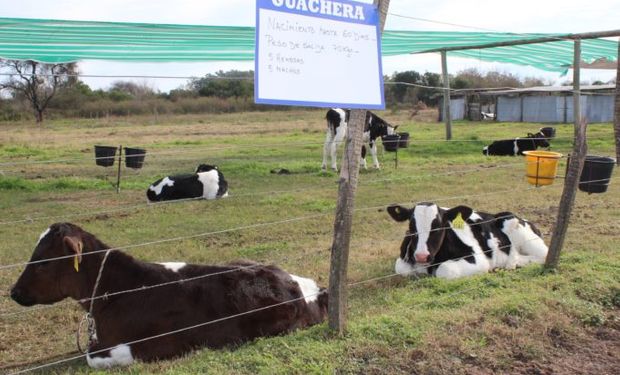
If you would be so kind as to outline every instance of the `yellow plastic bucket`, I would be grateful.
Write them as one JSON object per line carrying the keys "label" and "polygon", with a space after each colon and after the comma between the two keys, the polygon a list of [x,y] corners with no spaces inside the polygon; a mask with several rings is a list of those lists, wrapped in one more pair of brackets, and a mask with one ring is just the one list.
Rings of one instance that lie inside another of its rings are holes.
{"label": "yellow plastic bucket", "polygon": [[526,176],[528,183],[537,186],[552,185],[557,174],[558,160],[562,157],[561,153],[546,151],[524,151],[523,153],[526,158]]}

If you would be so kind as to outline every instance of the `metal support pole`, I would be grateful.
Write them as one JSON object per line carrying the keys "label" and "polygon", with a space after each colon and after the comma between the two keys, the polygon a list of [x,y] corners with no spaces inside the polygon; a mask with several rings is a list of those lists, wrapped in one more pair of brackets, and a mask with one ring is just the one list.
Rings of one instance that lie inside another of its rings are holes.
{"label": "metal support pole", "polygon": [[122,154],[122,145],[119,145],[119,153],[118,162],[117,177],[117,181],[116,188],[117,194],[120,193],[121,172]]}
{"label": "metal support pole", "polygon": [[[398,150],[400,146],[399,145],[398,143],[396,150],[395,151],[395,169],[399,168],[398,167]],[[400,142],[400,141],[401,140],[397,141]]]}
{"label": "metal support pole", "polygon": [[[352,110],[350,115],[345,146],[345,156],[342,163],[339,182],[338,195],[334,227],[333,244],[331,250],[331,257],[328,302],[328,321],[330,329],[340,335],[344,334],[346,327],[347,299],[347,279],[348,259],[356,189],[358,180],[360,155],[361,151],[363,130],[366,116],[366,110]],[[378,6],[380,18],[379,27],[382,32],[389,5],[389,0],[375,0],[375,5]]]}
{"label": "metal support pole", "polygon": [[450,100],[450,87],[448,71],[447,64],[447,53],[445,50],[441,50],[442,73],[442,77],[444,89],[443,92],[443,118],[445,123],[446,131],[446,140],[452,140],[452,134]]}
{"label": "metal support pole", "polygon": [[581,122],[580,89],[580,78],[581,46],[581,40],[577,38],[574,42],[574,52],[573,75],[573,122],[576,129]]}

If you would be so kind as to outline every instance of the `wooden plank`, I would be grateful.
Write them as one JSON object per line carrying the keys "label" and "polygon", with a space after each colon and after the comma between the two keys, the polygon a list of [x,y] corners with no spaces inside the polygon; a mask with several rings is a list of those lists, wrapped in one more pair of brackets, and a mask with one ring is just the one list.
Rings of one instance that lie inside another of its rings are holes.
{"label": "wooden plank", "polygon": [[[465,46],[447,47],[437,48],[416,52],[413,54],[420,54],[437,52],[479,49],[491,48],[507,46],[521,45],[542,43],[566,40],[571,40],[594,39],[609,37],[615,37],[620,36],[620,30],[611,30],[607,31],[593,32],[573,34],[566,34],[548,37],[532,38],[525,38],[517,40],[508,41]],[[573,62],[578,66],[580,64]]]}

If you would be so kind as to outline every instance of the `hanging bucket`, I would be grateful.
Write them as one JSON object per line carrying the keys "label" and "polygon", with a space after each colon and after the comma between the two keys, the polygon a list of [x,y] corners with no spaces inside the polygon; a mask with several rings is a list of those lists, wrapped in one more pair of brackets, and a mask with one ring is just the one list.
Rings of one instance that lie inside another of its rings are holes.
{"label": "hanging bucket", "polygon": [[392,135],[388,135],[382,136],[382,143],[385,151],[392,152],[396,151],[398,149],[400,136],[398,134],[394,134]]}
{"label": "hanging bucket", "polygon": [[131,148],[125,147],[125,163],[126,167],[131,168],[138,169],[142,168],[144,161],[146,153],[146,149],[135,148]]}
{"label": "hanging bucket", "polygon": [[580,176],[579,190],[590,193],[603,193],[607,190],[610,180],[615,162],[612,158],[600,156],[587,155],[584,164],[582,172]]}
{"label": "hanging bucket", "polygon": [[399,137],[400,137],[399,140],[398,147],[401,148],[407,148],[409,145],[409,133],[405,132],[401,133],[398,133]]}
{"label": "hanging bucket", "polygon": [[95,159],[96,165],[107,167],[111,166],[114,164],[116,152],[118,149],[118,147],[112,146],[104,146],[94,145],[95,153]]}
{"label": "hanging bucket", "polygon": [[557,174],[558,160],[562,157],[561,153],[546,151],[527,151],[523,152],[526,157],[526,175],[528,183],[536,186],[551,185],[554,181]]}

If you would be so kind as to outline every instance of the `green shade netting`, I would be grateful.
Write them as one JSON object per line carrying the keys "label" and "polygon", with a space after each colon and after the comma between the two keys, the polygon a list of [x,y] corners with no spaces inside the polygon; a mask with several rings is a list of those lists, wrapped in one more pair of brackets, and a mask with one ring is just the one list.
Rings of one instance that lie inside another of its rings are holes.
{"label": "green shade netting", "polygon": [[[8,59],[31,60],[48,63],[63,63],[84,60],[106,60],[136,62],[193,62],[216,61],[253,61],[255,48],[255,27],[212,26],[101,22],[33,19],[0,18],[0,58]],[[431,49],[460,46],[476,45],[506,41],[553,36],[555,34],[521,34],[478,32],[397,31],[385,30],[382,40],[382,56],[391,56],[415,53]],[[450,51],[449,55],[495,62],[525,65],[548,71],[565,71],[573,62],[573,42],[563,40],[549,43],[501,47],[476,50]],[[613,62],[617,59],[618,45],[616,41],[601,39],[582,40],[582,61],[590,62],[603,58]]]}

